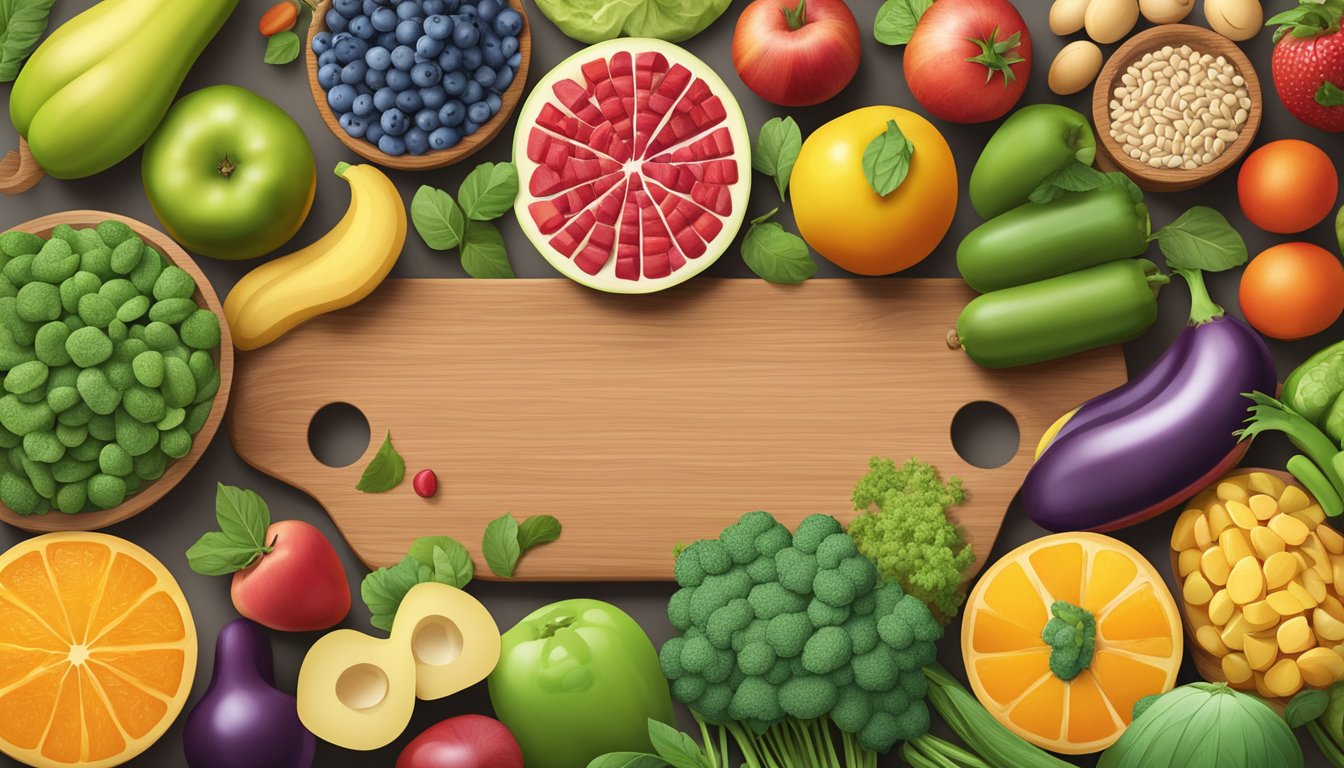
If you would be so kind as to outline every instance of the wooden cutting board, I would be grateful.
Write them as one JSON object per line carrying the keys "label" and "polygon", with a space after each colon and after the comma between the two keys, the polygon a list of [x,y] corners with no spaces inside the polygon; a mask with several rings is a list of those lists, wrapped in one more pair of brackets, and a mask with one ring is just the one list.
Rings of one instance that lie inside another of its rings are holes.
{"label": "wooden cutting board", "polygon": [[[234,446],[247,463],[314,496],[327,510],[359,558],[371,567],[394,564],[417,536],[451,534],[473,551],[479,576],[489,577],[479,547],[486,522],[502,514],[555,514],[565,526],[561,540],[526,554],[516,577],[537,580],[669,580],[674,545],[716,534],[743,512],[764,508],[791,526],[812,512],[851,518],[850,494],[874,454],[901,460],[913,455],[965,480],[969,500],[953,511],[983,563],[1043,431],[1064,411],[1126,380],[1119,347],[1028,368],[989,372],[945,344],[946,333],[973,293],[957,279],[817,280],[790,289],[756,280],[700,279],[675,290],[648,296],[611,296],[562,280],[391,280],[355,307],[318,318],[266,348],[238,355],[228,423]],[[1013,413],[1023,438],[1013,459],[998,469],[979,469],[958,458],[949,431],[954,416],[966,403],[994,401]],[[370,422],[371,441],[363,456],[348,468],[330,468],[314,458],[306,439],[313,414],[334,401],[355,405]],[[369,496],[354,487],[388,430],[407,465],[406,482],[389,493]],[[415,496],[409,479],[423,467],[437,471],[441,491],[429,501]]]}

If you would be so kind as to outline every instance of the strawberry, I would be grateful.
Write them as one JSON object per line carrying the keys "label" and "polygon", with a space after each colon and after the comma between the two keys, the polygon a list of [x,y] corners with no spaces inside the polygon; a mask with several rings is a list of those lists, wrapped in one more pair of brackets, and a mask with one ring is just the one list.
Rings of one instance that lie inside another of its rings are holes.
{"label": "strawberry", "polygon": [[1341,28],[1341,18],[1344,14],[1344,0],[1327,0],[1320,2],[1305,0],[1299,6],[1274,16],[1266,22],[1266,26],[1279,25],[1274,35],[1275,46],[1272,58],[1273,81],[1280,98],[1288,112],[1307,125],[1326,131],[1344,131],[1344,32]]}

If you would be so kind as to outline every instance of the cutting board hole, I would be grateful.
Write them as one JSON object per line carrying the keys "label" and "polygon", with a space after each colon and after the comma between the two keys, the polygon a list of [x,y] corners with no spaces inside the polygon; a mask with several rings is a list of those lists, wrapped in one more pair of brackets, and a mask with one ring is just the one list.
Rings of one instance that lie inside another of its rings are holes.
{"label": "cutting board hole", "polygon": [[335,468],[348,467],[361,457],[368,448],[370,437],[370,426],[364,414],[356,407],[347,403],[339,402],[326,405],[315,413],[309,425],[308,440],[310,451],[324,465]]}
{"label": "cutting board hole", "polygon": [[996,403],[985,401],[976,401],[963,406],[953,418],[951,428],[952,443],[958,455],[969,464],[982,468],[997,468],[1009,462],[1017,453],[1020,443],[1020,433],[1016,420],[1009,411]]}

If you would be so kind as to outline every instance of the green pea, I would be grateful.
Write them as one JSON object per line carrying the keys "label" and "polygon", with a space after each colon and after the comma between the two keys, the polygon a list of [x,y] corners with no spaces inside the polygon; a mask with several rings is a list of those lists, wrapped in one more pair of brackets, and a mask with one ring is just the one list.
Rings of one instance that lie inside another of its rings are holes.
{"label": "green pea", "polygon": [[123,407],[130,416],[143,423],[156,423],[164,417],[166,410],[163,396],[155,389],[151,389],[146,386],[134,385],[123,396]]}
{"label": "green pea", "polygon": [[165,366],[164,381],[162,388],[164,399],[168,407],[184,407],[194,401],[197,391],[195,380],[188,365],[175,357],[169,356],[164,359]]}
{"label": "green pea", "polygon": [[196,396],[193,401],[193,404],[206,403],[212,401],[220,386],[221,380],[219,372],[216,370],[211,376],[207,382],[198,388]]}
{"label": "green pea", "polygon": [[189,298],[167,298],[155,302],[150,308],[148,315],[151,321],[157,321],[175,325],[182,322],[198,309],[194,301]]}
{"label": "green pea", "polygon": [[0,296],[4,296],[17,297],[17,287],[6,277],[0,272]]}
{"label": "green pea", "polygon": [[134,474],[141,479],[147,481],[156,480],[163,475],[168,463],[168,458],[161,449],[156,449],[134,458],[133,463]]}
{"label": "green pea", "polygon": [[33,348],[20,346],[11,339],[7,331],[0,330],[0,370],[9,369],[16,367],[37,358]]}
{"label": "green pea", "polygon": [[133,469],[133,457],[120,445],[113,443],[103,447],[99,457],[99,467],[102,473],[123,477],[132,473]]}
{"label": "green pea", "polygon": [[141,294],[151,295],[155,285],[164,268],[164,261],[157,251],[146,245],[143,250],[142,257],[137,267],[130,273],[129,278]]}
{"label": "green pea", "polygon": [[116,410],[122,399],[122,392],[110,383],[104,371],[99,368],[88,368],[80,373],[77,388],[83,400],[96,415],[110,415]]}
{"label": "green pea", "polygon": [[105,442],[109,442],[115,439],[115,418],[110,414],[102,414],[94,413],[88,424],[90,435],[96,439]]}
{"label": "green pea", "polygon": [[83,228],[76,231],[75,241],[71,243],[76,253],[83,254],[94,248],[108,248],[94,228]]}
{"label": "green pea", "polygon": [[195,309],[182,323],[180,329],[180,335],[183,342],[188,346],[198,350],[211,350],[220,344],[221,334],[219,319],[215,313],[206,309]]}
{"label": "green pea", "polygon": [[125,411],[119,411],[115,420],[115,440],[120,445],[132,456],[139,456],[154,448],[161,441],[160,433],[153,423],[142,423]]}
{"label": "green pea", "polygon": [[35,334],[34,346],[37,359],[50,366],[64,366],[72,361],[65,346],[71,331],[63,322],[54,320],[41,326]]}
{"label": "green pea", "polygon": [[47,242],[33,260],[31,270],[34,279],[55,285],[72,276],[79,268],[82,258],[72,250],[69,244],[64,241],[54,239]]}
{"label": "green pea", "polygon": [[185,456],[190,452],[192,445],[192,437],[185,428],[179,427],[163,433],[159,440],[160,447],[165,454],[171,458],[179,459]]}
{"label": "green pea", "polygon": [[97,292],[101,286],[101,281],[94,273],[82,271],[76,273],[61,283],[59,290],[63,309],[68,313],[74,314],[78,312],[80,299],[85,295]]}
{"label": "green pea", "polygon": [[76,386],[79,373],[81,369],[77,366],[71,363],[51,368],[49,374],[47,383],[48,388],[63,387],[67,386],[72,387]]}
{"label": "green pea", "polygon": [[55,428],[55,433],[59,441],[68,448],[73,448],[83,443],[88,438],[88,431],[86,426],[72,426],[58,423]]}
{"label": "green pea", "polygon": [[128,225],[123,222],[114,220],[107,220],[98,224],[94,229],[107,247],[114,248],[126,240],[133,239],[139,243],[140,239]]}
{"label": "green pea", "polygon": [[72,332],[66,342],[66,349],[72,360],[78,365],[84,368],[98,365],[105,361],[112,355],[113,343],[102,330],[92,327],[84,327]]}
{"label": "green pea", "polygon": [[24,436],[32,432],[51,429],[55,420],[55,414],[45,402],[30,404],[23,403],[13,393],[0,397],[0,425],[15,435]]}
{"label": "green pea", "polygon": [[80,241],[76,232],[69,224],[59,224],[53,228],[51,235],[51,239],[57,239],[65,241],[73,248]]}
{"label": "green pea", "polygon": [[169,265],[163,269],[153,287],[153,296],[160,301],[175,298],[189,299],[194,294],[196,287],[194,279],[186,272],[177,266]]}
{"label": "green pea", "polygon": [[164,417],[156,424],[156,428],[161,431],[165,431],[173,429],[183,424],[186,416],[186,411],[182,408],[173,408],[168,410]]}
{"label": "green pea", "polygon": [[26,458],[20,443],[18,447],[13,448],[8,451],[6,457],[11,470],[26,478],[27,476],[23,463]]}
{"label": "green pea", "polygon": [[102,446],[95,444],[96,455],[94,460],[82,460],[74,457],[74,453],[81,448],[83,444],[70,448],[66,455],[52,465],[53,478],[59,483],[73,483],[88,479],[99,470],[96,458],[101,452]]}
{"label": "green pea", "polygon": [[0,298],[0,324],[8,333],[13,342],[20,346],[32,346],[35,340],[36,332],[41,324],[25,321],[18,316],[17,306],[18,298]]}
{"label": "green pea", "polygon": [[110,361],[103,367],[109,383],[123,393],[136,383],[130,363],[114,361]]}
{"label": "green pea", "polygon": [[23,394],[34,390],[43,385],[47,380],[49,369],[44,363],[34,360],[14,367],[4,376],[3,387],[6,391],[17,394]]}
{"label": "green pea", "polygon": [[33,234],[16,230],[12,230],[0,235],[0,252],[9,257],[16,257],[24,255],[30,255],[38,253],[45,243],[43,239]]}
{"label": "green pea", "polygon": [[188,363],[190,358],[191,351],[183,345],[179,345],[163,351],[162,353],[166,360],[170,358],[176,359],[184,363]]}
{"label": "green pea", "polygon": [[[125,322],[115,318],[109,322],[106,332],[114,344],[124,341],[128,338],[128,327]],[[114,356],[115,354],[115,345],[114,347]]]}
{"label": "green pea", "polygon": [[131,240],[127,239],[115,247],[112,251],[110,259],[110,266],[113,272],[123,275],[130,274],[139,264],[142,258],[143,246],[138,240]]}
{"label": "green pea", "polygon": [[91,409],[82,400],[70,408],[62,412],[57,418],[59,423],[73,426],[81,426],[89,424],[94,415]]}
{"label": "green pea", "polygon": [[62,321],[71,332],[85,327],[85,323],[76,315],[67,315]]}
{"label": "green pea", "polygon": [[34,432],[24,435],[22,445],[24,451],[32,460],[48,464],[54,463],[63,457],[66,451],[66,446],[60,442],[54,430],[49,431]]}
{"label": "green pea", "polygon": [[74,514],[83,511],[87,503],[87,482],[76,482],[61,486],[57,493],[54,501],[57,509],[66,514]]}
{"label": "green pea", "polygon": [[101,449],[108,441],[100,440],[91,436],[78,446],[68,449],[67,456],[73,459],[88,463],[96,469],[96,462]]}
{"label": "green pea", "polygon": [[33,281],[32,264],[35,258],[35,254],[16,256],[9,260],[0,272],[15,286],[22,286]]}
{"label": "green pea", "polygon": [[80,270],[92,273],[102,280],[112,279],[115,275],[111,267],[111,250],[105,246],[101,246],[89,250],[81,254]]}
{"label": "green pea", "polygon": [[55,495],[55,482],[50,466],[24,457],[22,461],[24,472],[38,494],[44,498],[49,499]]}
{"label": "green pea", "polygon": [[164,375],[164,360],[162,355],[158,352],[150,350],[141,353],[135,357],[132,363],[134,373],[138,382],[146,387],[157,389],[162,386]]}
{"label": "green pea", "polygon": [[146,326],[141,323],[135,323],[130,326],[129,333],[129,337],[132,339],[143,341],[145,337]]}
{"label": "green pea", "polygon": [[148,350],[148,345],[141,339],[129,337],[123,341],[117,342],[114,346],[113,359],[119,362],[131,362],[140,354]]}
{"label": "green pea", "polygon": [[24,321],[37,323],[58,319],[61,315],[61,303],[58,289],[55,285],[39,282],[29,282],[19,289],[16,299],[16,310],[19,318]]}
{"label": "green pea", "polygon": [[91,293],[80,298],[78,306],[78,314],[81,320],[88,326],[103,329],[107,328],[108,324],[116,317],[116,308],[112,301],[100,293]]}
{"label": "green pea", "polygon": [[118,309],[116,315],[117,319],[125,323],[132,323],[144,316],[151,306],[151,301],[149,297],[142,295],[137,295],[122,303]]}
{"label": "green pea", "polygon": [[72,407],[82,400],[76,387],[57,387],[48,389],[46,393],[46,402],[53,412],[59,414]]}
{"label": "green pea", "polygon": [[22,441],[21,437],[10,432],[2,427],[0,427],[0,448],[7,449],[11,449],[20,445]]}
{"label": "green pea", "polygon": [[164,322],[151,322],[146,327],[144,332],[145,336],[144,340],[150,349],[162,352],[177,347],[180,343],[177,334],[170,325]]}
{"label": "green pea", "polygon": [[126,302],[141,295],[130,281],[124,278],[117,278],[106,281],[99,289],[99,294],[111,301],[114,306],[119,308]]}
{"label": "green pea", "polygon": [[202,402],[194,405],[189,408],[183,426],[193,435],[199,432],[208,420],[212,409],[213,402]]}
{"label": "green pea", "polygon": [[47,507],[45,500],[41,498],[28,480],[14,473],[7,472],[0,476],[0,502],[18,514],[23,515],[37,514],[45,511]]}
{"label": "green pea", "polygon": [[109,509],[122,503],[126,496],[126,484],[122,478],[111,475],[99,473],[92,476],[88,481],[87,491],[89,501],[95,506],[101,509]]}
{"label": "green pea", "polygon": [[22,403],[27,404],[32,404],[45,402],[45,390],[38,388],[25,393],[15,393],[15,397]]}

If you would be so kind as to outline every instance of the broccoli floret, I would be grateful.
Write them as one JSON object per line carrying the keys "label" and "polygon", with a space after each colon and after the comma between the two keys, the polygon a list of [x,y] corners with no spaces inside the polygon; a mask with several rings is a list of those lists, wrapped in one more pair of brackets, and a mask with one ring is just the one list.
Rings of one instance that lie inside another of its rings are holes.
{"label": "broccoli floret", "polygon": [[715,649],[714,654],[709,664],[702,673],[705,679],[710,683],[720,683],[729,679],[736,667],[735,656],[730,651]]}
{"label": "broccoli floret", "polygon": [[725,529],[720,535],[719,539],[733,562],[739,565],[750,563],[759,557],[756,547],[755,540],[759,534],[767,530],[776,521],[766,512],[753,512],[742,516],[737,523]]}
{"label": "broccoli floret", "polygon": [[706,636],[716,648],[727,649],[731,647],[734,634],[746,628],[756,618],[746,599],[738,597],[712,613],[705,625]]}
{"label": "broccoli floret", "polygon": [[772,684],[777,686],[782,684],[793,676],[792,662],[793,660],[777,658],[775,664],[764,674],[764,678]]}
{"label": "broccoli floret", "polygon": [[876,592],[869,592],[857,598],[852,606],[852,612],[859,615],[866,616],[873,614],[877,605]]}
{"label": "broccoli floret", "polygon": [[741,683],[746,679],[747,675],[735,666],[726,681],[727,684],[731,690],[736,691]]}
{"label": "broccoli floret", "polygon": [[853,584],[857,594],[866,594],[872,591],[879,579],[875,565],[863,555],[856,555],[842,561],[837,568],[841,574]]}
{"label": "broccoli floret", "polygon": [[815,557],[803,552],[796,548],[789,548],[780,551],[775,556],[775,562],[780,584],[791,591],[801,595],[808,595],[812,593],[813,582],[818,569]]}
{"label": "broccoli floret", "polygon": [[792,536],[786,527],[776,522],[775,526],[758,535],[755,542],[758,553],[763,557],[773,558],[778,552],[792,545]]}
{"label": "broccoli floret", "polygon": [[778,582],[778,572],[773,556],[763,556],[755,559],[745,566],[745,571],[756,585]]}
{"label": "broccoli floret", "polygon": [[758,642],[765,643],[768,620],[756,618],[748,626],[733,635],[731,645],[733,650],[740,653],[743,648],[750,644]]}
{"label": "broccoli floret", "polygon": [[710,722],[719,723],[727,722],[731,719],[728,712],[733,693],[730,687],[722,683],[708,685],[703,694],[694,701],[690,706],[706,720]]}
{"label": "broccoli floret", "polygon": [[884,645],[879,645],[869,653],[854,657],[852,664],[855,675],[855,685],[868,691],[885,691],[896,685],[901,676],[897,661],[897,652]]}
{"label": "broccoli floret", "polygon": [[830,713],[831,720],[843,731],[854,734],[859,733],[871,717],[873,711],[870,695],[859,689],[851,686],[842,688],[839,692],[837,701]]}
{"label": "broccoli floret", "polygon": [[707,575],[718,575],[726,573],[733,567],[733,561],[728,550],[723,543],[717,540],[702,540],[691,546],[699,550],[699,557],[701,566]]}
{"label": "broccoli floret", "polygon": [[833,607],[849,609],[857,594],[855,585],[838,570],[819,570],[813,582],[813,593],[815,598]]}
{"label": "broccoli floret", "polygon": [[1141,715],[1159,699],[1164,694],[1152,694],[1142,697],[1136,700],[1132,708],[1132,714],[1131,721],[1137,721]]}
{"label": "broccoli floret", "polygon": [[794,533],[793,540],[793,546],[809,554],[815,554],[822,541],[830,535],[843,532],[843,528],[837,519],[829,515],[815,514],[807,517],[799,524]]}
{"label": "broccoli floret", "polygon": [[870,652],[877,645],[880,640],[877,624],[872,615],[854,614],[842,626],[850,637],[854,654],[859,655]]}
{"label": "broccoli floret", "polygon": [[778,582],[771,582],[755,585],[748,594],[748,602],[757,617],[763,619],[772,619],[782,614],[801,612],[805,610],[807,602],[805,598],[787,589]]}
{"label": "broccoli floret", "polygon": [[914,596],[907,593],[893,609],[893,613],[913,625],[915,640],[923,642],[936,642],[942,638],[944,631],[942,625],[938,623],[930,611],[927,605]]}
{"label": "broccoli floret", "polygon": [[915,673],[906,676],[919,676],[919,670],[935,661],[937,656],[936,647],[933,643],[917,641],[903,651],[896,654],[898,667],[904,673]]}
{"label": "broccoli floret", "polygon": [[675,592],[669,600],[668,605],[668,617],[670,622],[676,629],[684,631],[692,625],[690,611],[691,598],[694,592],[694,588],[683,587]]}
{"label": "broccoli floret", "polygon": [[827,679],[819,676],[800,676],[785,682],[779,689],[778,699],[781,707],[788,715],[801,720],[809,720],[825,716],[835,705],[838,695],[837,687]]}
{"label": "broccoli floret", "polygon": [[766,640],[778,656],[784,658],[792,658],[800,655],[814,628],[806,613],[793,612],[778,615],[771,619],[767,627]]}
{"label": "broccoli floret", "polygon": [[912,624],[896,614],[892,613],[878,619],[876,627],[881,640],[895,650],[902,650],[908,648],[914,641],[914,629]]}
{"label": "broccoli floret", "polygon": [[905,595],[901,587],[893,582],[889,582],[881,585],[874,590],[875,605],[873,613],[880,616],[890,613]]}
{"label": "broccoli floret", "polygon": [[1096,629],[1094,616],[1090,611],[1062,600],[1056,600],[1051,607],[1052,618],[1045,625],[1041,636],[1045,643],[1050,646],[1049,668],[1056,677],[1065,681],[1071,680],[1090,666],[1094,655]]}
{"label": "broccoli floret", "polygon": [[887,691],[869,693],[869,700],[874,711],[883,711],[895,714],[902,712],[910,705],[911,698],[901,687],[897,686]]}
{"label": "broccoli floret", "polygon": [[690,675],[684,675],[673,680],[670,689],[674,698],[683,703],[688,704],[697,700],[705,693],[708,684],[702,677]]}
{"label": "broccoli floret", "polygon": [[695,588],[690,601],[690,616],[693,626],[705,626],[713,613],[737,598],[747,598],[754,585],[744,571],[735,570],[724,574],[707,576],[701,585]]}
{"label": "broccoli floret", "polygon": [[913,703],[902,712],[894,715],[883,711],[875,712],[859,735],[860,744],[865,748],[884,753],[899,741],[908,741],[922,735],[928,731],[930,726],[930,715],[927,707],[923,701]]}
{"label": "broccoli floret", "polygon": [[844,533],[836,533],[826,537],[817,547],[816,554],[818,566],[823,569],[833,569],[838,567],[841,562],[858,554],[857,548],[852,537]]}
{"label": "broccoli floret", "polygon": [[[898,685],[905,693],[912,703],[922,703],[928,693],[928,680],[924,674],[905,674],[899,676]],[[936,658],[936,651],[929,653],[931,658]]]}
{"label": "broccoli floret", "polygon": [[763,676],[774,666],[777,656],[774,650],[766,642],[753,642],[748,644],[738,653],[737,660],[738,667],[748,676]]}
{"label": "broccoli floret", "polygon": [[747,676],[736,689],[729,707],[729,715],[736,720],[756,720],[766,722],[771,722],[782,718],[784,713],[779,700],[779,689],[760,677]]}
{"label": "broccoli floret", "polygon": [[683,587],[698,587],[703,581],[706,574],[700,562],[699,549],[693,544],[681,550],[674,562],[674,577],[677,583]]}
{"label": "broccoli floret", "polygon": [[850,610],[848,606],[840,607],[829,605],[819,599],[814,599],[808,604],[807,613],[809,620],[817,627],[833,626],[843,624],[850,617]]}
{"label": "broccoli floret", "polygon": [[660,666],[665,677],[670,680],[676,680],[686,673],[681,660],[685,638],[678,636],[670,639],[664,644],[659,654]]}
{"label": "broccoli floret", "polygon": [[852,685],[854,677],[852,669],[848,664],[832,672],[827,676],[838,688],[842,689]]}
{"label": "broccoli floret", "polygon": [[805,669],[814,674],[821,675],[828,674],[847,665],[852,658],[852,642],[848,633],[839,626],[821,627],[806,641],[801,658]]}
{"label": "broccoli floret", "polygon": [[714,662],[717,651],[703,634],[696,633],[685,636],[680,648],[680,660],[682,669],[689,674],[702,675]]}

